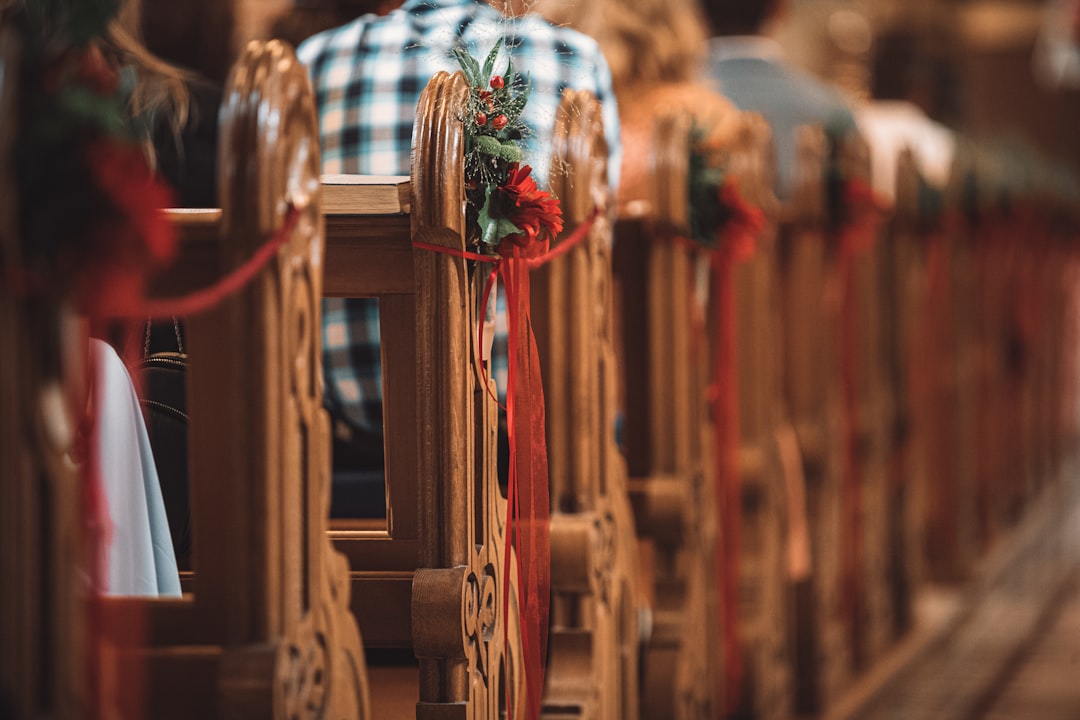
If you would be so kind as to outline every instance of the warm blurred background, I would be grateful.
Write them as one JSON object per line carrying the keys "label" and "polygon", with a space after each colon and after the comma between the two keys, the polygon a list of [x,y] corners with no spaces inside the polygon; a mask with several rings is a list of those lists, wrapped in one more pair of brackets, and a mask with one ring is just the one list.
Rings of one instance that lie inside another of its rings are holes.
{"label": "warm blurred background", "polygon": [[[933,119],[979,139],[1022,138],[1043,152],[1080,169],[1080,60],[1078,11],[1074,0],[794,0],[772,32],[783,43],[788,59],[817,75],[833,80],[855,96],[908,100],[918,105]],[[144,0],[144,28],[148,45],[164,57],[187,65],[210,78],[223,81],[232,59],[247,40],[284,34],[273,24],[289,10],[296,16],[287,27],[295,39],[381,8],[379,0],[298,0],[295,5],[287,0],[192,0],[182,3],[165,0]]]}

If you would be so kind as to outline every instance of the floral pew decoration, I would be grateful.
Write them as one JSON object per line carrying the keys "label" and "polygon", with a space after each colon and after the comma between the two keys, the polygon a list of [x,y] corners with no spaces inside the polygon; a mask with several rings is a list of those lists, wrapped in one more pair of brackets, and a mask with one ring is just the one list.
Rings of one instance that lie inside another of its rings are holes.
{"label": "floral pew decoration", "polygon": [[[413,242],[418,249],[450,254],[491,266],[481,300],[479,318],[488,318],[488,308],[500,276],[506,296],[509,368],[504,406],[510,450],[507,497],[510,516],[504,556],[504,573],[510,574],[511,547],[518,554],[518,605],[522,614],[522,647],[528,717],[539,718],[547,647],[550,591],[549,485],[544,400],[539,359],[531,324],[529,271],[567,252],[587,238],[599,209],[552,250],[551,244],[564,229],[559,200],[539,188],[519,144],[529,130],[520,118],[532,88],[528,78],[517,72],[509,59],[503,74],[495,74],[495,65],[503,45],[500,39],[489,52],[482,65],[461,47],[453,52],[470,89],[463,121],[465,141],[466,225],[471,250],[460,251],[422,242]],[[477,327],[477,357],[490,360],[485,349],[484,321]],[[509,583],[504,586],[503,607],[508,606]],[[508,643],[509,619],[504,616],[505,638]],[[487,369],[482,364],[481,372],[487,384]],[[508,706],[508,716],[516,712]]]}
{"label": "floral pew decoration", "polygon": [[838,575],[844,616],[849,624],[850,645],[854,650],[857,664],[867,642],[869,627],[864,617],[869,600],[865,577],[866,527],[863,521],[865,472],[860,455],[860,439],[864,432],[860,411],[861,370],[865,362],[860,352],[859,297],[859,266],[862,259],[872,253],[886,219],[886,204],[875,192],[868,180],[869,160],[865,143],[858,137],[830,137],[830,160],[826,178],[831,247],[834,259],[832,290],[827,299],[833,307],[838,325],[836,336],[842,412],[841,525],[841,559]]}
{"label": "floral pew decoration", "polygon": [[751,259],[756,251],[757,239],[765,227],[766,218],[763,209],[750,202],[744,194],[728,148],[719,146],[709,140],[708,128],[693,126],[690,133],[690,156],[688,170],[690,240],[707,261],[711,271],[710,312],[701,311],[698,320],[705,327],[707,313],[714,318],[711,378],[709,397],[713,412],[715,494],[720,522],[715,555],[720,604],[724,669],[724,702],[729,711],[735,710],[743,680],[741,643],[738,631],[739,621],[740,543],[742,506],[739,461],[740,430],[736,338],[736,306],[734,273],[736,266]]}
{"label": "floral pew decoration", "polygon": [[[64,318],[75,315],[86,320],[92,334],[103,334],[125,320],[140,328],[149,317],[186,316],[209,309],[248,285],[292,237],[300,211],[290,206],[284,222],[244,264],[207,287],[180,298],[149,298],[153,278],[167,267],[181,249],[177,229],[164,210],[173,205],[173,191],[154,174],[137,105],[123,47],[112,34],[119,2],[74,3],[48,0],[7,10],[23,53],[18,69],[19,119],[13,155],[16,191],[12,199],[18,226],[16,251],[0,257],[0,289],[31,306]],[[110,353],[95,352],[88,367],[80,360],[71,363],[75,379],[63,410],[77,425],[72,457],[77,464],[80,580],[86,595],[86,685],[89,705],[96,708],[103,692],[99,656],[115,634],[102,598],[107,595],[148,595],[145,565],[129,561],[153,555],[160,595],[180,594],[175,562],[164,562],[173,552],[168,530],[157,523],[160,494],[147,491],[146,514],[153,519],[153,546],[129,531],[147,519],[116,499],[134,473],[141,473],[150,489],[158,480],[137,462],[116,462],[110,451],[119,424],[103,420],[102,407],[117,383],[116,363],[104,364]],[[70,347],[71,337],[64,337],[37,352],[86,357],[86,348]],[[134,698],[140,689],[133,684],[123,694]],[[86,336],[80,328],[76,340],[85,344]]]}

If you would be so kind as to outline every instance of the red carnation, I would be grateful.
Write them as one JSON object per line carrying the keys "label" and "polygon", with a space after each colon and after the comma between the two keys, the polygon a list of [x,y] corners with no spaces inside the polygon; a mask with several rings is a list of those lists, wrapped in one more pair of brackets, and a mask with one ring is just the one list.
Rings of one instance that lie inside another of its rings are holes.
{"label": "red carnation", "polygon": [[515,164],[511,169],[507,182],[499,187],[507,209],[506,217],[521,230],[520,234],[506,236],[500,245],[499,253],[505,257],[511,256],[515,246],[523,249],[525,258],[537,257],[547,251],[549,243],[564,229],[559,201],[545,191],[540,190],[531,175],[531,166]]}

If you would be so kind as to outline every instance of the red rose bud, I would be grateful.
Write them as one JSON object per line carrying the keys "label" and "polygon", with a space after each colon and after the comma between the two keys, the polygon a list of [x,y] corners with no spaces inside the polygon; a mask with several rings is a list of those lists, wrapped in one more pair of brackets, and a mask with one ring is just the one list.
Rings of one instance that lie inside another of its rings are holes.
{"label": "red rose bud", "polygon": [[504,87],[504,78],[501,76],[493,76],[490,81],[490,85],[494,90],[498,90]]}
{"label": "red rose bud", "polygon": [[488,119],[486,114],[481,112],[477,114],[475,118],[477,125],[482,126],[486,125]]}
{"label": "red rose bud", "polygon": [[492,125],[495,130],[501,130],[507,125],[508,121],[507,117],[501,114],[492,119]]}

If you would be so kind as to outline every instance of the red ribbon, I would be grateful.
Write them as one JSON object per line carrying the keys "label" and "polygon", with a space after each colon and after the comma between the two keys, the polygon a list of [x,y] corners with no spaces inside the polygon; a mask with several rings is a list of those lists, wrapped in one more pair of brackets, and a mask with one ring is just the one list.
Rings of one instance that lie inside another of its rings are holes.
{"label": "red ribbon", "polygon": [[[300,213],[296,207],[289,206],[283,225],[269,238],[241,265],[210,286],[176,298],[148,300],[144,298],[135,308],[128,309],[121,315],[111,314],[110,318],[142,319],[190,316],[208,310],[239,291],[251,282],[289,239],[298,224]],[[7,272],[9,281],[18,295],[39,295],[48,291],[49,283],[34,273],[16,270]],[[101,288],[100,292],[107,292],[107,288]],[[91,307],[96,305],[91,301]]]}
{"label": "red ribbon", "polygon": [[[500,263],[508,306],[508,353],[510,358],[506,410],[510,451],[508,494],[511,521],[505,538],[504,571],[509,577],[510,549],[516,548],[519,561],[518,607],[522,617],[522,654],[526,675],[527,701],[530,719],[539,717],[546,654],[550,591],[549,488],[544,399],[539,360],[531,325],[529,265],[515,246],[512,256]],[[504,583],[504,607],[508,607],[509,583]]]}
{"label": "red ribbon", "polygon": [[296,207],[289,205],[283,225],[269,238],[245,262],[212,285],[181,297],[146,301],[140,311],[129,316],[142,318],[149,317],[159,318],[193,315],[214,307],[249,284],[288,241],[298,224],[300,213]]}
{"label": "red ribbon", "polygon": [[714,335],[713,384],[710,395],[714,404],[715,474],[715,490],[721,518],[715,557],[720,591],[725,673],[725,701],[729,714],[737,709],[743,676],[738,625],[739,602],[741,513],[741,484],[738,462],[740,444],[735,305],[733,270],[737,264],[752,257],[758,236],[765,224],[764,212],[747,202],[731,179],[724,182],[719,191],[719,199],[730,211],[729,219],[718,234],[718,247],[710,253],[714,287],[712,297],[718,327]]}
{"label": "red ribbon", "polygon": [[863,604],[861,583],[862,571],[862,480],[857,447],[859,423],[858,390],[859,386],[857,280],[854,261],[872,247],[883,219],[883,207],[870,186],[862,180],[852,179],[845,184],[845,206],[851,214],[839,231],[838,275],[841,288],[838,336],[842,407],[843,464],[842,469],[842,538],[841,585],[845,616],[849,618],[852,648],[858,656],[862,635],[861,611]]}
{"label": "red ribbon", "polygon": [[[598,208],[556,247],[542,254],[529,257],[521,246],[513,246],[511,256],[498,257],[418,242],[413,243],[414,247],[474,261],[493,263],[481,299],[477,357],[483,358],[483,321],[497,277],[502,276],[507,305],[509,372],[505,406],[510,452],[507,497],[509,520],[504,549],[504,577],[510,578],[510,559],[513,549],[517,553],[518,605],[522,623],[521,642],[529,718],[536,719],[540,714],[547,648],[550,590],[550,510],[545,407],[539,358],[531,324],[529,271],[569,252],[588,236],[599,213]],[[503,584],[503,607],[509,608],[509,582]],[[504,614],[504,643],[509,643],[509,618]],[[513,717],[512,694],[507,692],[507,717]],[[490,394],[486,368],[481,364],[482,377]]]}

